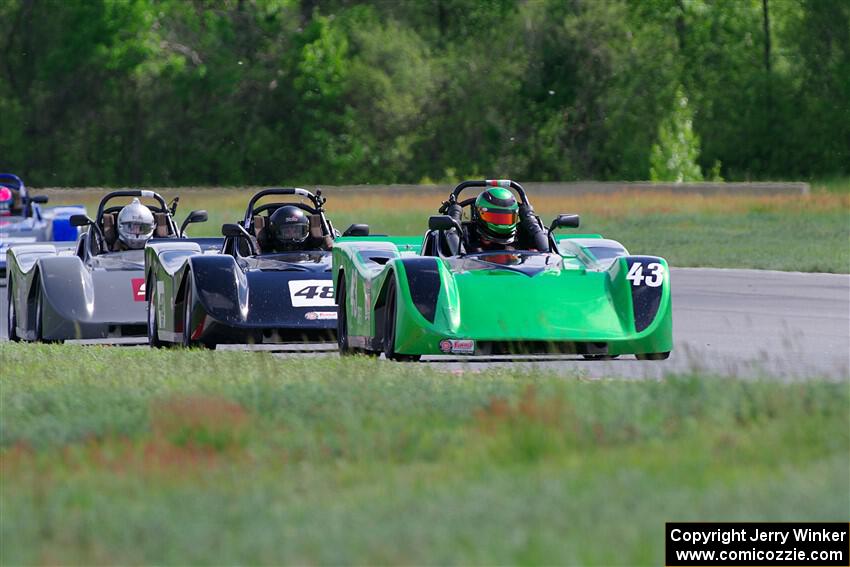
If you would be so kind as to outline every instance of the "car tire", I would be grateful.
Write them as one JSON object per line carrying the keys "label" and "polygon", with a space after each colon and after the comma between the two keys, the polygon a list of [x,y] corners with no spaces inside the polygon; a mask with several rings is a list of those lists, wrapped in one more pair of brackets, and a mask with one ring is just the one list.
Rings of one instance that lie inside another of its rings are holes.
{"label": "car tire", "polygon": [[17,325],[17,321],[15,309],[15,305],[13,289],[12,285],[10,281],[7,287],[7,295],[8,299],[7,308],[7,336],[10,341],[15,342],[20,342],[20,338],[17,333],[16,329]]}
{"label": "car tire", "polygon": [[35,331],[35,342],[50,343],[60,343],[64,341],[57,339],[45,340],[43,334],[43,309],[44,299],[42,290],[39,288],[36,295]]}
{"label": "car tire", "polygon": [[669,350],[668,352],[654,353],[649,353],[637,354],[635,355],[638,360],[647,360],[651,361],[664,360],[668,359],[670,355]]}
{"label": "car tire", "polygon": [[347,298],[345,278],[343,274],[338,282],[337,291],[338,314],[337,319],[337,340],[339,352],[341,356],[346,356],[355,354],[355,350],[350,347],[347,320]]}
{"label": "car tire", "polygon": [[188,279],[183,305],[183,324],[181,346],[185,348],[190,348],[194,346],[191,337],[192,330],[191,327],[191,317],[193,296],[192,293],[192,284],[191,279]]}
{"label": "car tire", "polygon": [[412,362],[421,360],[421,355],[400,354],[395,352],[396,328],[397,298],[396,284],[392,281],[390,281],[386,298],[384,334],[383,340],[384,346],[384,354],[387,359],[402,362]]}
{"label": "car tire", "polygon": [[168,346],[166,342],[162,341],[158,336],[158,326],[156,313],[157,301],[156,295],[154,290],[152,287],[148,287],[149,298],[147,304],[147,321],[148,341],[150,348],[162,348]]}
{"label": "car tire", "polygon": [[193,284],[191,278],[191,274],[187,273],[185,277],[188,278],[185,297],[184,298],[184,311],[182,341],[181,345],[185,348],[200,348],[215,349],[215,344],[209,344],[205,342],[197,340],[191,338],[192,331],[191,326],[191,314],[193,302]]}

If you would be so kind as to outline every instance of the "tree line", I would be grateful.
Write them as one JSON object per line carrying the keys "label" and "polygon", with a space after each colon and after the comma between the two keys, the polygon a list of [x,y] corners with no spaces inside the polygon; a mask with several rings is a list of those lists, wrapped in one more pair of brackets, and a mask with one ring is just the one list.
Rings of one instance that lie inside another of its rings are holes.
{"label": "tree line", "polygon": [[845,0],[381,0],[367,3],[341,0],[0,0],[0,169],[20,172],[32,185],[309,184],[423,182],[478,176],[508,176],[525,180],[690,178],[762,179],[850,174],[850,3]]}

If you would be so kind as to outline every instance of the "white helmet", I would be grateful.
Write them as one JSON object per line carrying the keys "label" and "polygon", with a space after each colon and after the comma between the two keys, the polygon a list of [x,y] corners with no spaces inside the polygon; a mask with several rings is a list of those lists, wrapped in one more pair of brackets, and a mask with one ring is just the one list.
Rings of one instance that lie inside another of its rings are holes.
{"label": "white helmet", "polygon": [[123,207],[118,216],[118,230],[119,238],[129,249],[139,249],[144,247],[146,242],[152,237],[154,231],[155,225],[154,217],[149,208],[141,204],[138,198],[134,198],[130,204]]}

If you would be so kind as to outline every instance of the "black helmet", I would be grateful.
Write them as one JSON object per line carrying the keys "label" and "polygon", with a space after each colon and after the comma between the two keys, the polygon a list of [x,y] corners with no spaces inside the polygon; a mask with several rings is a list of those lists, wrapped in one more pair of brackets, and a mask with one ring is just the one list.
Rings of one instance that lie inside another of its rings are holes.
{"label": "black helmet", "polygon": [[305,242],[309,235],[309,219],[306,213],[298,207],[290,205],[278,207],[270,217],[270,238],[274,247],[280,250],[286,250],[297,249]]}

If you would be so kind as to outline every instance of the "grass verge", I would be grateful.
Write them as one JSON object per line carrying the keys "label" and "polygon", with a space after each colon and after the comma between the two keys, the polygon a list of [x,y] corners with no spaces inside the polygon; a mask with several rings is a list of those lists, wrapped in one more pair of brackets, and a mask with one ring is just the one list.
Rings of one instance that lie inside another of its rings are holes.
{"label": "grass verge", "polygon": [[277,359],[266,353],[180,351],[0,343],[0,563],[219,564],[248,563],[383,563],[660,564],[663,559],[663,524],[672,520],[841,520],[850,506],[847,384],[816,381],[784,383],[683,376],[657,381],[583,381],[512,369],[452,374],[425,367],[358,358]]}

